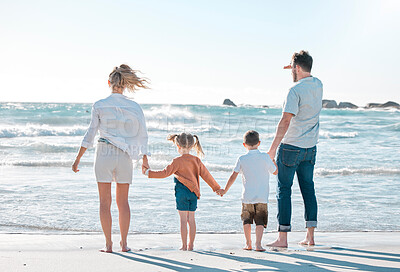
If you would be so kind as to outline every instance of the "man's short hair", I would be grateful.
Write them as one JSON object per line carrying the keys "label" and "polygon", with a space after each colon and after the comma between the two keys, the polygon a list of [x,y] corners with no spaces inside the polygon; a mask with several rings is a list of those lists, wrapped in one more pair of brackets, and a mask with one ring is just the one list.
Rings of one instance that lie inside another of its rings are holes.
{"label": "man's short hair", "polygon": [[294,66],[298,65],[302,68],[304,72],[311,72],[313,61],[312,57],[309,55],[308,51],[302,50],[298,53],[294,53],[292,57],[292,65]]}
{"label": "man's short hair", "polygon": [[246,132],[243,137],[244,139],[244,143],[248,145],[249,146],[253,146],[259,143],[259,133],[253,130],[250,130]]}

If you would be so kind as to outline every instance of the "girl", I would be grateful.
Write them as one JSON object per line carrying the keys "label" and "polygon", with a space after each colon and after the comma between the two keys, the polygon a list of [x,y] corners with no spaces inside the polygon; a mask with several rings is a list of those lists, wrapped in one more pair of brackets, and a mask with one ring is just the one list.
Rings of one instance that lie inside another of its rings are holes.
{"label": "girl", "polygon": [[[182,244],[181,250],[193,250],[196,231],[195,216],[195,211],[197,207],[197,199],[200,198],[199,175],[213,190],[213,191],[220,195],[221,188],[198,157],[189,154],[191,149],[195,148],[198,156],[205,155],[203,151],[198,138],[196,135],[183,133],[177,134],[169,135],[167,139],[173,142],[177,147],[177,151],[182,156],[176,157],[163,171],[152,171],[145,165],[142,166],[142,172],[150,178],[165,178],[175,173],[174,181],[176,182],[175,187],[176,205],[180,218],[180,225]],[[189,224],[189,244],[187,244],[187,224]]]}
{"label": "girl", "polygon": [[115,67],[109,76],[108,84],[112,92],[110,96],[94,103],[92,109],[91,122],[81,144],[81,146],[72,168],[73,172],[78,172],[78,166],[81,158],[85,152],[89,147],[93,146],[94,138],[98,130],[100,131],[100,137],[97,144],[94,167],[98,187],[100,203],[100,219],[106,242],[105,248],[100,250],[103,252],[112,252],[112,240],[111,236],[112,224],[112,219],[110,211],[111,201],[111,181],[116,182],[116,201],[119,212],[119,223],[121,235],[120,247],[123,252],[131,250],[127,245],[127,238],[130,222],[130,209],[128,199],[129,186],[132,182],[132,159],[137,160],[143,157],[143,165],[148,168],[147,155],[150,155],[148,151],[148,138],[144,115],[140,106],[135,102],[123,95],[125,88],[132,92],[140,88],[148,88],[145,84],[147,83],[146,79],[140,78],[136,75],[136,71],[132,70],[128,65],[123,64],[118,67]]}

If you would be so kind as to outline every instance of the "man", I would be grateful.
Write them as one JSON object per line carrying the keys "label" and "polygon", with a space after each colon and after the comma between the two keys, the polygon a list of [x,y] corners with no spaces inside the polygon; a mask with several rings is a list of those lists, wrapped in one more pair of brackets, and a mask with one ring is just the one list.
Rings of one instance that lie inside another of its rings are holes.
{"label": "man", "polygon": [[322,106],[322,81],[310,75],[312,66],[313,60],[307,51],[302,51],[294,54],[290,65],[284,67],[284,69],[291,69],[293,80],[296,84],[290,89],[284,104],[282,116],[277,128],[275,137],[268,152],[268,153],[273,160],[279,146],[277,162],[278,168],[278,181],[277,192],[278,212],[277,216],[279,225],[278,230],[279,234],[277,240],[267,246],[275,247],[287,247],[287,233],[291,231],[291,187],[296,172],[305,208],[305,218],[307,231],[306,238],[298,244],[307,245],[314,245],[314,230],[317,226],[317,203],[314,188],[313,176],[319,130],[319,116]]}

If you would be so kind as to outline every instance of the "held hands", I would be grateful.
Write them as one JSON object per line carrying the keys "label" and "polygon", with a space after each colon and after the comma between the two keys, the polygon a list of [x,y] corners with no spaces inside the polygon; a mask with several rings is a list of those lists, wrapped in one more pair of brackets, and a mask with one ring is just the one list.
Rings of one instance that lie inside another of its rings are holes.
{"label": "held hands", "polygon": [[143,156],[142,170],[142,174],[145,175],[146,172],[149,168],[150,170],[150,167],[148,163],[148,159],[146,155]]}
{"label": "held hands", "polygon": [[222,189],[218,189],[216,192],[216,194],[222,197],[226,192],[225,190],[221,188]]}

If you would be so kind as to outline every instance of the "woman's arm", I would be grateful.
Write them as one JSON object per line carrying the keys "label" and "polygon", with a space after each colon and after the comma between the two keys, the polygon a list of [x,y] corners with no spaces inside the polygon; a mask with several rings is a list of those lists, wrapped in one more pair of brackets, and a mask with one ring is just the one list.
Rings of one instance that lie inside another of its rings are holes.
{"label": "woman's arm", "polygon": [[87,149],[87,148],[81,146],[77,155],[75,161],[72,166],[72,170],[76,173],[77,172],[79,172],[78,166],[80,162],[80,160],[83,155]]}

